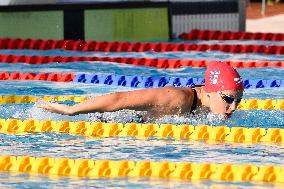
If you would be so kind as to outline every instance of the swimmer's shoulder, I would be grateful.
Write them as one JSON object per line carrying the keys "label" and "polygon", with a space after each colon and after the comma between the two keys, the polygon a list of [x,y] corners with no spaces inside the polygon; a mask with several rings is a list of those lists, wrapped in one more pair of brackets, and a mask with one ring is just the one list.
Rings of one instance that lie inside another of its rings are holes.
{"label": "swimmer's shoulder", "polygon": [[165,96],[170,96],[174,98],[184,98],[184,100],[193,100],[194,96],[194,92],[195,88],[187,87],[178,87],[168,86],[166,87],[156,88],[153,90],[150,89],[152,93],[154,93],[159,96],[160,95]]}
{"label": "swimmer's shoulder", "polygon": [[201,91],[204,86],[202,85],[197,85],[199,86],[191,87],[181,87],[181,91],[182,89],[190,99],[190,101],[193,101],[195,97],[196,99],[199,93],[200,94]]}
{"label": "swimmer's shoulder", "polygon": [[193,102],[194,96],[194,90],[196,89],[189,87],[174,87],[170,86],[168,87],[164,87],[165,92],[171,93],[174,98],[178,98],[183,101],[189,102],[191,104],[192,100]]}
{"label": "swimmer's shoulder", "polygon": [[186,87],[178,87],[169,86],[160,88],[161,89],[161,93],[162,92],[177,94],[184,94],[190,92],[187,88],[186,90]]}

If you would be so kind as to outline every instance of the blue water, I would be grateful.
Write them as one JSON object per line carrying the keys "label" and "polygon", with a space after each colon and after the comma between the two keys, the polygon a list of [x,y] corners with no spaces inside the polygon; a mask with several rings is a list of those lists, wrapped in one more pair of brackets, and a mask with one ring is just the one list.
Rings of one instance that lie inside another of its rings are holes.
{"label": "blue water", "polygon": [[[201,163],[205,162],[214,163],[250,163],[258,165],[264,165],[271,164],[284,166],[283,159],[284,146],[275,145],[253,144],[221,143],[210,144],[203,141],[178,141],[167,139],[140,139],[129,137],[118,137],[101,139],[90,137],[51,133],[31,133],[19,135],[0,134],[0,155],[63,157],[74,158],[101,159],[108,159],[119,160],[126,159],[138,161],[143,160],[184,162],[184,161]],[[32,175],[13,173],[0,173],[0,187],[23,188],[39,187],[44,188],[77,188],[81,187],[106,188],[205,188],[213,187],[218,188],[238,188],[251,187],[255,188],[282,187],[284,185],[275,185],[264,183],[239,183],[204,181],[193,182],[189,181],[141,178],[97,179],[77,179],[65,177],[53,177],[41,175]],[[94,73],[133,75],[191,77],[203,77],[205,69],[185,68],[174,70],[157,69],[146,67],[136,67],[129,65],[101,62],[75,62],[63,64],[53,63],[42,65],[14,64],[0,64],[1,71],[39,72],[80,73]],[[242,54],[234,54],[218,52],[179,52],[157,53],[152,52],[134,53],[79,52],[56,50],[46,51],[24,50],[0,50],[0,54],[46,55],[55,56],[104,56],[145,57],[185,59],[208,59],[231,60],[284,61],[284,55]],[[59,83],[43,81],[0,81],[0,95],[86,95],[90,97],[118,91],[137,90],[132,88],[78,83]],[[208,115],[192,116],[167,116],[155,121],[159,123],[171,123],[180,124],[184,123],[196,125],[200,124],[238,126],[243,127],[284,128],[284,111],[267,111],[251,110],[249,111],[236,111],[232,118],[225,120]],[[126,110],[110,113],[97,113],[73,116],[65,116],[47,112],[37,108],[35,104],[9,104],[0,106],[0,118],[31,119],[44,119],[78,121],[98,121],[102,120],[110,122],[126,122],[135,121],[135,112]],[[284,70],[279,68],[259,68],[257,69],[237,69],[243,78],[254,79],[284,79]],[[245,91],[244,98],[273,99],[284,99],[284,88],[271,88],[269,89],[250,89]]]}

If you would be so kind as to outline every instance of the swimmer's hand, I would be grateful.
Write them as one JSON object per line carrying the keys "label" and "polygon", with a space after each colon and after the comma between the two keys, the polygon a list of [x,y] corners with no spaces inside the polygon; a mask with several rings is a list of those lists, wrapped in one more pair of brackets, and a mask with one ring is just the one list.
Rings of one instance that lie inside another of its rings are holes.
{"label": "swimmer's hand", "polygon": [[53,103],[46,101],[44,101],[36,107],[41,108],[42,108],[50,112],[57,113],[65,115],[72,115],[73,113],[72,114],[71,110],[70,106],[69,106],[62,104]]}

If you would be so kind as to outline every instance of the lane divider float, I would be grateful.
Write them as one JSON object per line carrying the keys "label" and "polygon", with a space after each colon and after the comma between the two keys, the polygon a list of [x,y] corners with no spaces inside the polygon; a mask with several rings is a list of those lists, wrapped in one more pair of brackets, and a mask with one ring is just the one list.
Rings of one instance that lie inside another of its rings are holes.
{"label": "lane divider float", "polygon": [[143,161],[119,160],[120,161],[108,160],[74,159],[64,158],[37,157],[20,156],[0,156],[0,171],[18,172],[25,173],[33,173],[50,175],[77,177],[94,178],[104,177],[108,178],[127,177],[149,177],[156,178],[177,179],[200,180],[225,181],[230,182],[239,182],[244,181],[280,183],[284,183],[284,167],[273,165],[268,165],[258,166],[250,164],[226,164],[204,163],[178,162],[179,163],[163,161],[164,162]]}
{"label": "lane divider float", "polygon": [[[109,57],[101,57],[67,56],[34,56],[18,55],[4,54],[0,54],[0,62],[5,63],[18,63],[37,64],[60,63],[66,63],[82,61],[97,61],[117,63],[121,63],[138,66],[146,66],[158,68],[163,69],[175,69],[185,67],[205,68],[213,60],[201,60],[179,59],[165,59],[145,58]],[[284,62],[278,61],[271,62],[267,61],[263,62],[255,61],[250,61],[246,62],[242,61],[222,61],[225,63],[233,67],[238,68],[252,68],[271,67],[284,68]]]}
{"label": "lane divider float", "polygon": [[91,136],[100,138],[111,137],[125,137],[127,136],[141,138],[147,138],[151,137],[158,138],[170,138],[178,140],[190,140],[197,141],[199,140],[211,142],[244,143],[254,144],[261,143],[271,145],[275,144],[278,145],[284,145],[284,129],[276,128],[252,128],[238,127],[218,126],[198,125],[200,126],[186,125],[164,124],[157,124],[147,123],[143,124],[137,123],[114,123],[92,122],[87,122],[79,121],[81,122],[64,121],[42,120],[32,120],[0,119],[0,132],[3,133],[14,133],[12,134],[30,132],[46,132],[65,133],[75,135]]}
{"label": "lane divider float", "polygon": [[[202,78],[190,78],[170,77],[148,76],[136,76],[114,75],[107,75],[99,74],[101,75],[93,74],[77,74],[73,81],[76,82],[88,83],[103,84],[118,86],[132,87],[139,88],[150,88],[170,86],[178,86],[189,87],[197,85],[204,85],[206,79]],[[258,79],[254,80],[248,79],[244,79],[244,85],[245,89],[254,88],[263,88],[280,87],[284,87],[284,80],[266,80]]]}
{"label": "lane divider float", "polygon": [[[9,96],[0,96],[0,104],[14,104],[33,103],[38,102],[39,98],[40,99],[48,101],[67,101],[82,102],[92,97],[84,96],[19,96],[11,95]],[[242,110],[284,110],[284,99],[276,99],[278,100],[271,99],[267,99],[261,100],[263,99],[242,99],[240,103],[237,108],[237,109]]]}
{"label": "lane divider float", "polygon": [[90,98],[87,96],[50,96],[44,95],[46,96],[25,96],[7,95],[3,95],[5,96],[0,96],[0,104],[18,104],[31,103],[35,103],[39,101],[41,99],[47,101],[69,101],[78,102],[82,102]]}
{"label": "lane divider float", "polygon": [[[93,74],[77,74],[77,75],[70,73],[34,73],[28,72],[24,73],[20,72],[0,72],[0,80],[38,80],[58,82],[74,82],[98,84],[103,84],[107,85],[128,87],[137,88],[152,88],[169,86],[173,86],[178,87],[178,86],[187,87],[191,87],[197,85],[203,85],[205,82],[204,78],[190,78],[170,77],[148,76],[137,76],[115,75]],[[245,89],[254,88],[265,88],[284,87],[284,80],[273,79],[269,80],[255,79],[257,80],[244,79],[244,85]]]}
{"label": "lane divider float", "polygon": [[182,51],[219,51],[231,53],[254,53],[277,54],[284,54],[284,46],[279,46],[275,45],[271,46],[261,45],[240,45],[218,44],[198,44],[176,43],[138,43],[122,42],[90,41],[90,42],[71,40],[45,40],[37,39],[39,40],[29,39],[22,39],[0,38],[0,49],[31,49],[40,50],[59,49],[79,51],[91,51],[114,52],[143,52],[150,51],[159,52]]}
{"label": "lane divider float", "polygon": [[215,30],[217,31],[211,30],[202,30],[194,29],[187,33],[183,33],[179,35],[180,40],[181,39],[188,40],[254,40],[273,41],[284,41],[284,34],[280,33],[264,33],[256,32],[258,33],[246,32],[239,32],[225,31]]}
{"label": "lane divider float", "polygon": [[72,82],[75,77],[75,75],[70,73],[38,73],[24,72],[26,73],[20,72],[0,72],[0,80],[41,80],[45,81],[62,82]]}

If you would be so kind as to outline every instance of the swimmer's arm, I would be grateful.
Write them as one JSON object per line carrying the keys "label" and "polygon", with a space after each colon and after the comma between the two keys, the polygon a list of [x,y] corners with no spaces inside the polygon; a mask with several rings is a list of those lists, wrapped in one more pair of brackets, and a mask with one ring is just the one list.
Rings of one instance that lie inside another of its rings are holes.
{"label": "swimmer's arm", "polygon": [[146,111],[151,109],[155,105],[157,97],[155,96],[159,93],[160,89],[145,89],[141,90],[126,92],[119,92],[107,94],[108,95],[98,96],[93,98],[71,106],[56,103],[44,102],[37,107],[43,108],[51,112],[68,115],[73,115],[86,113],[97,112],[111,112],[123,109],[141,110]]}

